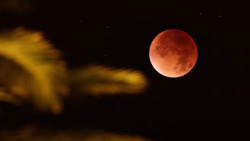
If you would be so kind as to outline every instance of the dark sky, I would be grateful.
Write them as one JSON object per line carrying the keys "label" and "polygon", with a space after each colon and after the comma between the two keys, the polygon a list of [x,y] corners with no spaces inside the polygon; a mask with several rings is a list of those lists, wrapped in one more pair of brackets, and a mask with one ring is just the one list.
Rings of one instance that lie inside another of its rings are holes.
{"label": "dark sky", "polygon": [[[90,97],[83,100],[80,105],[66,104],[65,112],[59,116],[54,116],[31,114],[25,109],[20,113],[10,112],[8,116],[4,116],[5,120],[13,120],[13,124],[21,122],[28,123],[37,122],[44,125],[72,127],[96,128],[130,134],[138,134],[155,140],[178,139],[190,139],[197,138],[205,140],[213,136],[240,138],[246,132],[244,128],[250,126],[250,92],[249,81],[250,77],[249,52],[249,26],[250,22],[248,5],[239,1],[184,1],[167,0],[163,2],[155,1],[138,1],[134,0],[120,1],[65,1],[54,0],[50,1],[33,2],[33,9],[22,13],[0,12],[0,29],[17,27],[21,25],[29,29],[44,31],[46,36],[55,46],[63,51],[64,58],[68,63],[70,68],[86,65],[90,63],[97,63],[117,67],[123,67],[142,70],[150,81],[150,86],[145,94],[134,96],[123,95],[115,97],[94,98]],[[167,29],[180,29],[192,36],[198,46],[198,61],[193,70],[185,76],[177,79],[166,78],[157,73],[150,64],[148,54],[150,43],[157,34]],[[19,115],[25,117],[18,120],[8,117]],[[17,111],[14,107],[13,111]]]}

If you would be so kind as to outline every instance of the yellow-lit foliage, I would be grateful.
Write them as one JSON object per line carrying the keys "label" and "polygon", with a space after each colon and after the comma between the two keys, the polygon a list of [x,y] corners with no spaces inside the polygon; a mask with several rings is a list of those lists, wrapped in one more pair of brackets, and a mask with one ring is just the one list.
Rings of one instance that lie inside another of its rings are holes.
{"label": "yellow-lit foliage", "polygon": [[5,93],[3,89],[0,89],[0,101],[3,101],[8,102],[14,104],[18,106],[21,104],[21,99],[18,98],[10,94],[7,94],[6,91]]}
{"label": "yellow-lit foliage", "polygon": [[133,135],[119,134],[111,132],[96,130],[64,130],[60,129],[54,130],[47,128],[42,128],[26,127],[26,128],[15,130],[8,131],[8,130],[0,132],[0,138],[4,141],[14,141],[18,140],[33,141],[150,141],[152,140],[148,139],[138,136]]}
{"label": "yellow-lit foliage", "polygon": [[68,73],[65,69],[65,65],[66,63],[60,60],[60,52],[54,48],[52,44],[45,40],[41,32],[30,31],[23,28],[18,28],[14,30],[0,33],[0,101],[10,102],[18,106],[24,100],[31,101],[36,108],[42,111],[50,111],[56,114],[61,112],[63,103],[60,98],[69,92],[69,87],[65,83],[67,82],[73,92],[73,95],[81,93],[87,93],[96,96],[107,94],[111,95],[124,93],[131,94],[136,94],[141,93],[146,89],[148,82],[144,75],[139,71],[128,69],[116,69],[99,65],[91,65],[87,67],[72,70]]}
{"label": "yellow-lit foliage", "polygon": [[82,139],[85,141],[151,141],[151,140],[143,138],[144,137],[136,136],[126,135],[113,133],[105,132],[94,132],[91,134],[89,134]]}
{"label": "yellow-lit foliage", "polygon": [[83,68],[76,69],[71,71],[69,75],[69,83],[74,91],[80,91],[94,95],[109,94],[125,93],[130,94],[136,94],[141,93],[144,91],[148,84],[148,82],[144,75],[139,71],[134,70],[130,69],[116,69],[99,65],[90,65],[90,66]]}
{"label": "yellow-lit foliage", "polygon": [[68,89],[64,83],[64,79],[66,75],[65,68],[65,62],[59,61],[60,52],[54,48],[52,44],[45,40],[41,32],[37,32],[26,30],[23,28],[19,28],[14,30],[6,32],[1,32],[0,37],[0,87],[2,87],[2,98],[4,94],[11,94],[16,96],[16,97],[32,101],[35,107],[41,110],[46,111],[51,111],[54,113],[59,113],[62,109],[61,96],[67,93],[67,89]]}

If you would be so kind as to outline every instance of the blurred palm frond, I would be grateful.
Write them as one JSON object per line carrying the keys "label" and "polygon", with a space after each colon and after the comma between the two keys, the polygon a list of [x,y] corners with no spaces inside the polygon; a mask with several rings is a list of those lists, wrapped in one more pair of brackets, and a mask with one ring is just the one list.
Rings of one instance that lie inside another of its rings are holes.
{"label": "blurred palm frond", "polygon": [[54,113],[59,113],[62,108],[61,95],[67,93],[67,86],[62,82],[66,76],[65,67],[65,63],[59,60],[60,54],[58,50],[54,49],[52,44],[45,40],[42,33],[38,32],[30,31],[23,28],[18,28],[11,31],[1,32],[0,37],[0,86],[4,88],[6,93],[19,96],[23,99],[31,100],[36,108],[43,111],[51,111]]}
{"label": "blurred palm frond", "polygon": [[136,135],[119,134],[117,133],[99,130],[92,130],[70,129],[59,129],[55,130],[48,128],[40,128],[30,126],[16,130],[8,130],[0,131],[0,135],[1,141],[13,141],[17,140],[26,141],[26,140],[31,141],[45,141],[43,140],[50,141],[152,141],[149,139],[147,139],[143,137]]}
{"label": "blurred palm frond", "polygon": [[7,93],[2,89],[4,88],[0,88],[0,101],[2,101],[14,104],[15,105],[19,106],[21,103],[22,102],[21,99],[20,99],[17,97],[13,95]]}
{"label": "blurred palm frond", "polygon": [[107,67],[100,65],[91,65],[87,67],[75,69],[69,72],[69,76],[68,79],[70,86],[71,84],[72,91],[83,92],[97,96],[100,95],[104,94],[108,94],[113,95],[118,93],[137,94],[142,93],[146,88],[148,84],[148,81],[142,72],[131,69],[118,69]]}

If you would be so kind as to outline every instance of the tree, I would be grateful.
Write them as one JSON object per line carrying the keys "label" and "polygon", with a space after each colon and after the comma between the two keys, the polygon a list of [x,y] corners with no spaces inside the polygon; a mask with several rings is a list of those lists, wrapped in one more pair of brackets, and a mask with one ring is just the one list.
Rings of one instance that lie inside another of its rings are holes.
{"label": "tree", "polygon": [[9,102],[18,105],[26,101],[33,103],[35,108],[41,111],[49,111],[55,114],[61,113],[63,106],[63,97],[67,96],[69,93],[73,94],[77,92],[99,96],[105,94],[110,94],[114,95],[119,93],[136,94],[143,92],[147,86],[148,82],[144,75],[139,71],[128,69],[118,69],[107,67],[100,65],[92,65],[82,68],[78,68],[71,70],[67,70],[66,66],[66,62],[61,60],[60,55],[60,51],[53,46],[50,42],[46,40],[41,32],[27,30],[21,27],[13,30],[2,32],[0,35],[0,101]]}

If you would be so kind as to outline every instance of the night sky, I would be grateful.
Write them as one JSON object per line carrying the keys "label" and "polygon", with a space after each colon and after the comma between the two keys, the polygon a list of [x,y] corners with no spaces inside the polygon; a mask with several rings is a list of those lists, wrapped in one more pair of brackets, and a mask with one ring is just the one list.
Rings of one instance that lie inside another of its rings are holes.
{"label": "night sky", "polygon": [[[249,53],[250,49],[249,42],[249,29],[250,21],[247,3],[236,1],[200,1],[196,2],[188,1],[183,2],[174,0],[161,2],[157,1],[93,1],[65,1],[54,0],[48,1],[32,2],[32,8],[21,13],[1,11],[0,16],[0,29],[11,28],[23,26],[28,29],[42,31],[47,39],[63,52],[63,59],[68,62],[68,68],[74,68],[80,66],[85,66],[91,63],[95,63],[118,68],[128,68],[140,70],[145,74],[150,83],[146,93],[139,95],[130,95],[108,96],[97,98],[89,96],[82,100],[77,104],[73,104],[66,100],[64,112],[58,116],[37,113],[29,107],[17,108],[7,104],[3,106],[3,115],[0,123],[5,127],[21,126],[25,124],[39,124],[43,126],[51,126],[57,128],[89,128],[100,129],[128,134],[134,134],[158,141],[165,140],[191,140],[195,138],[202,140],[212,139],[216,136],[221,139],[232,138],[238,139],[248,132],[244,129],[250,126],[250,88],[249,84],[250,76]],[[149,45],[156,35],[167,29],[180,29],[192,36],[198,46],[198,59],[196,65],[191,72],[184,76],[176,79],[164,77],[155,71],[149,60]]]}

